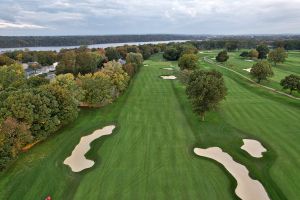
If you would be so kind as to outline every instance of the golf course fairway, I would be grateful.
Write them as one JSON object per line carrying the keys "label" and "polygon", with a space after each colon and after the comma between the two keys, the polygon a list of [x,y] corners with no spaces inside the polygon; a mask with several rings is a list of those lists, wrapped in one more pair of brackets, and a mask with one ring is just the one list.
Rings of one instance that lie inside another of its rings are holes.
{"label": "golf course fairway", "polygon": [[[201,200],[220,199],[225,200],[238,199],[234,191],[237,183],[222,165],[212,160],[194,155],[193,148],[219,147],[229,154],[237,162],[247,167],[252,178],[261,181],[271,200],[297,200],[300,195],[300,161],[299,157],[300,147],[299,143],[300,139],[300,105],[298,100],[279,95],[255,86],[238,76],[215,65],[199,60],[199,69],[216,69],[223,73],[228,91],[228,95],[217,110],[208,113],[204,122],[200,122],[200,117],[192,112],[192,108],[185,94],[185,87],[177,80],[164,80],[159,76],[176,75],[174,70],[163,70],[171,65],[178,66],[175,62],[165,62],[160,53],[147,60],[131,83],[126,93],[111,105],[98,109],[83,109],[75,121],[25,153],[21,154],[17,160],[5,171],[0,173],[0,199],[11,200],[40,200],[49,195],[54,199],[126,199],[130,200],[153,199],[194,199]],[[91,148],[85,157],[94,161],[94,166],[81,172],[75,173],[67,166],[62,163],[71,153],[82,137],[113,123],[115,127],[113,134],[101,137],[91,143]],[[267,150],[262,158],[255,158],[240,148],[245,138],[250,138],[260,141]]]}

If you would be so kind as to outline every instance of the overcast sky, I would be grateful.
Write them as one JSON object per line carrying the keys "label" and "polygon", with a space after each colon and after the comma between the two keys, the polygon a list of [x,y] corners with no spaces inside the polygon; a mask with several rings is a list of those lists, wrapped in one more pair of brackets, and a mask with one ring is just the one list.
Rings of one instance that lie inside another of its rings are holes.
{"label": "overcast sky", "polygon": [[0,0],[0,35],[93,35],[116,34],[135,34],[158,33],[187,34],[270,34],[293,33],[300,33],[300,0],[186,0]]}

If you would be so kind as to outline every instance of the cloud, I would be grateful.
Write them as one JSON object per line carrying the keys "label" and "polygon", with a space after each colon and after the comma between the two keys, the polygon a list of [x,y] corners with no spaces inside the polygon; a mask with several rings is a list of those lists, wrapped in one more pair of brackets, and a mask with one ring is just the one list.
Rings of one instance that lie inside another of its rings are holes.
{"label": "cloud", "polygon": [[[209,33],[213,34],[270,33],[299,33],[298,27],[300,27],[300,0],[251,0],[247,1],[239,0],[153,0],[125,0],[51,0],[47,1],[33,0],[1,0],[0,15],[0,22],[3,21],[1,27],[0,34],[12,34],[12,32],[6,32],[5,29],[11,29],[13,25],[10,26],[4,23],[13,24],[17,27],[21,27],[24,23],[28,29],[31,26],[49,27],[47,30],[41,29],[37,34],[51,35],[60,34],[126,34],[135,33],[139,34],[146,33],[185,33],[200,34]],[[29,34],[24,27],[24,31],[19,31],[18,34]]]}
{"label": "cloud", "polygon": [[12,28],[23,29],[40,29],[45,28],[47,27],[32,24],[18,23],[12,23],[1,21],[0,22],[0,29]]}

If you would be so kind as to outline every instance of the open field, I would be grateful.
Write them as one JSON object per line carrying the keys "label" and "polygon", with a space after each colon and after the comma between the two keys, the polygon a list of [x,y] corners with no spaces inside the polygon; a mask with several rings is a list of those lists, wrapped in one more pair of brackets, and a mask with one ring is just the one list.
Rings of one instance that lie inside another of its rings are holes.
{"label": "open field", "polygon": [[[238,199],[234,192],[236,182],[225,169],[215,162],[198,156],[193,153],[193,147],[205,148],[215,146],[221,148],[232,156],[235,160],[244,165],[249,169],[251,177],[257,179],[263,184],[272,200],[281,199],[297,200],[300,195],[300,161],[299,157],[300,125],[299,121],[300,111],[300,104],[298,100],[294,100],[259,88],[230,72],[199,60],[199,67],[206,69],[217,69],[224,74],[228,92],[226,100],[222,102],[220,109],[207,114],[206,122],[200,122],[200,118],[194,114],[185,94],[185,88],[176,80],[162,80],[160,75],[174,74],[174,71],[161,69],[171,65],[176,66],[176,62],[165,62],[160,55],[156,55],[144,63],[149,66],[142,67],[125,94],[113,104],[101,109],[87,110],[82,110],[77,120],[54,135],[48,140],[36,146],[28,152],[21,155],[19,159],[6,171],[0,174],[0,199],[42,199],[49,195],[56,199],[195,199]],[[90,134],[95,130],[114,123],[116,127],[112,135],[102,137],[92,143],[87,158],[95,161],[95,166],[79,173],[72,172],[70,168],[62,163],[68,157],[82,136]],[[243,144],[243,138],[256,139],[261,142],[267,151],[262,158],[254,158],[240,148]],[[278,66],[278,70],[284,73],[292,71],[299,73],[296,63],[298,59],[296,53],[295,57],[291,56],[286,64],[291,63],[287,69],[283,71],[284,66]],[[242,74],[247,74],[243,69],[244,65],[238,68]],[[269,82],[276,83],[278,77]],[[235,58],[232,62],[242,62]]]}

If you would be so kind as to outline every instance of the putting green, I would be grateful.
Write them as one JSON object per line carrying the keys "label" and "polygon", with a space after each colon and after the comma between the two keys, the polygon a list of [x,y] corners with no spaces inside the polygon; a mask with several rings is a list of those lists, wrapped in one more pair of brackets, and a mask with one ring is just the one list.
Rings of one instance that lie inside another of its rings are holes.
{"label": "putting green", "polygon": [[[163,61],[160,54],[145,62],[148,67],[142,67],[139,73],[133,81],[125,94],[113,104],[101,109],[87,110],[82,110],[77,120],[44,142],[39,144],[28,152],[21,155],[19,159],[6,171],[0,174],[0,199],[42,199],[49,195],[56,199],[209,199],[238,199],[234,192],[236,182],[226,170],[216,162],[197,156],[193,153],[193,147],[204,147],[218,146],[228,153],[238,162],[244,165],[249,169],[251,177],[259,180],[263,185],[272,199],[296,199],[300,196],[300,178],[298,153],[300,149],[297,143],[300,138],[299,132],[300,128],[298,121],[300,115],[299,102],[266,91],[262,89],[251,86],[242,79],[233,75],[225,70],[219,69],[224,73],[227,86],[229,90],[227,98],[222,104],[219,110],[209,113],[205,122],[200,122],[199,117],[194,114],[184,92],[185,88],[176,80],[167,81],[160,78],[161,75],[173,74],[174,72],[160,69],[177,63]],[[91,144],[91,148],[86,157],[95,161],[95,165],[91,168],[76,174],[63,164],[64,159],[68,157],[82,136],[90,134],[95,130],[110,124],[115,124],[117,128],[113,135],[101,137]],[[268,150],[263,158],[257,159],[240,149],[243,138],[252,138],[261,141]],[[215,69],[214,65],[199,62],[200,66]]]}

